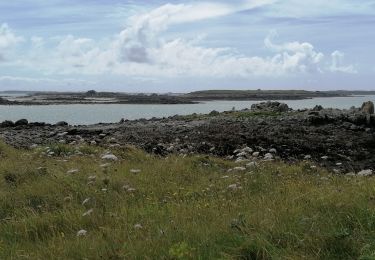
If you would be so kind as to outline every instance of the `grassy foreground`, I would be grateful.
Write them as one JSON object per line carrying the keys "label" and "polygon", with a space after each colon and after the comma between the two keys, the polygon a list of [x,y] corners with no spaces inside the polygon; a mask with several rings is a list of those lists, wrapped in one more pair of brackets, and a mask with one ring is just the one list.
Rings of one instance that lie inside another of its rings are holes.
{"label": "grassy foreground", "polygon": [[131,148],[112,150],[120,159],[103,168],[101,157],[104,149],[81,146],[79,155],[65,156],[77,148],[65,146],[50,147],[56,155],[48,157],[43,154],[44,148],[21,152],[0,143],[0,259],[375,259],[375,179],[338,176],[330,175],[322,170],[312,169],[308,164],[288,165],[279,162],[263,163],[258,167],[244,171],[227,171],[238,165],[228,161],[202,156],[157,158]]}

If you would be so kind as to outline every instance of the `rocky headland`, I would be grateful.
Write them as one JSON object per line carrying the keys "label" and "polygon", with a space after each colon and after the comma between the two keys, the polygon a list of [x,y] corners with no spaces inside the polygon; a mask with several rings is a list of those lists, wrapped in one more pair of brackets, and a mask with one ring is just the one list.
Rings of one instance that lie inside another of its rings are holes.
{"label": "rocky headland", "polygon": [[223,157],[241,162],[247,162],[252,163],[258,160],[269,160],[280,159],[290,163],[303,160],[311,162],[311,167],[321,166],[326,167],[338,174],[371,174],[375,167],[375,124],[374,105],[371,101],[366,103],[360,108],[353,108],[346,110],[328,109],[318,106],[312,109],[300,110],[292,110],[285,104],[277,102],[263,102],[241,111],[229,111],[221,113],[214,111],[207,115],[194,114],[189,116],[175,116],[167,118],[160,118],[132,120],[122,120],[118,123],[81,126],[72,126],[63,121],[53,125],[35,122],[31,123],[24,119],[15,122],[5,121],[0,124],[0,137],[7,143],[16,147],[29,148],[56,143],[75,145],[87,144],[97,146],[113,147],[127,145],[133,145],[155,154],[163,156],[173,153],[184,155],[193,153],[208,154]]}

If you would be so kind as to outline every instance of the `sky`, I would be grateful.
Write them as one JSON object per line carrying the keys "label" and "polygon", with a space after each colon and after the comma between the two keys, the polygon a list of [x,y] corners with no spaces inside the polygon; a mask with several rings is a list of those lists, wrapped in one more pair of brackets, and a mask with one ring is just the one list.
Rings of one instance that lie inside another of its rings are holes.
{"label": "sky", "polygon": [[26,90],[83,91],[92,89],[106,91],[137,92],[185,92],[208,89],[295,89],[318,90],[350,89],[357,90],[375,90],[375,0],[246,0],[216,1],[172,0],[168,1],[124,0],[15,0],[0,2],[0,90]]}

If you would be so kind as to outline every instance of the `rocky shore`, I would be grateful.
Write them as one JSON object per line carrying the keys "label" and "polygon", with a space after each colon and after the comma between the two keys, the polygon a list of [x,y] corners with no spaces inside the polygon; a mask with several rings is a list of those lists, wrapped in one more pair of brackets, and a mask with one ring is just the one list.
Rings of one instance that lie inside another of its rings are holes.
{"label": "rocky shore", "polygon": [[360,108],[352,108],[348,110],[326,109],[318,106],[310,110],[291,110],[286,104],[275,102],[265,102],[241,111],[231,111],[220,113],[213,111],[207,115],[176,116],[167,118],[142,119],[133,121],[123,120],[119,123],[82,126],[71,126],[64,122],[53,125],[42,123],[30,123],[25,119],[15,122],[7,121],[0,123],[0,137],[7,143],[16,147],[29,148],[56,143],[75,145],[87,144],[113,147],[131,144],[154,154],[165,156],[171,153],[182,154],[201,153],[224,157],[241,162],[255,163],[259,160],[268,160],[281,159],[288,162],[294,162],[303,160],[311,162],[311,167],[323,166],[338,174],[371,174],[375,167],[375,123],[374,106],[372,102],[367,102]]}

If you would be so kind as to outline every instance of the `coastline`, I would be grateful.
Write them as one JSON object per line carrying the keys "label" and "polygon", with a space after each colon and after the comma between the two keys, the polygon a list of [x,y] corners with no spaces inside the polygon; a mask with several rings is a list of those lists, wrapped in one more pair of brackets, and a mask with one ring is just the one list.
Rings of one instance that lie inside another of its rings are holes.
{"label": "coastline", "polygon": [[370,168],[375,170],[375,159],[373,155],[375,151],[375,115],[367,114],[363,112],[358,108],[346,110],[317,108],[312,109],[298,110],[289,109],[287,105],[276,102],[269,102],[254,105],[252,109],[247,109],[239,111],[229,111],[221,113],[214,111],[206,115],[194,114],[186,116],[173,116],[165,118],[126,120],[116,123],[74,126],[61,122],[54,125],[43,123],[30,123],[26,120],[15,122],[4,122],[0,124],[0,135],[5,142],[15,147],[28,148],[55,143],[75,145],[84,143],[95,146],[112,147],[128,145],[132,145],[151,153],[163,156],[170,154],[205,154],[234,159],[234,151],[248,146],[263,157],[272,149],[276,150],[275,158],[289,162],[300,161],[309,158],[320,165],[338,173],[344,174]]}
{"label": "coastline", "polygon": [[[333,97],[348,97],[356,94],[369,95],[374,94],[375,92],[371,91],[367,92],[343,91],[296,91],[292,90],[276,91],[264,91],[260,90],[244,91],[225,91],[213,90],[211,91],[201,91],[184,94],[144,94],[140,93],[132,94],[123,93],[101,92],[90,91],[86,92],[57,92],[59,93],[42,92],[30,93],[24,92],[28,95],[22,96],[22,95],[10,97],[11,96],[0,96],[0,105],[18,106],[22,105],[26,106],[35,105],[39,106],[54,105],[85,104],[140,104],[144,105],[149,104],[198,104],[202,102],[215,101],[255,101],[278,100],[304,100],[316,98]],[[9,92],[2,92],[6,95]]]}

